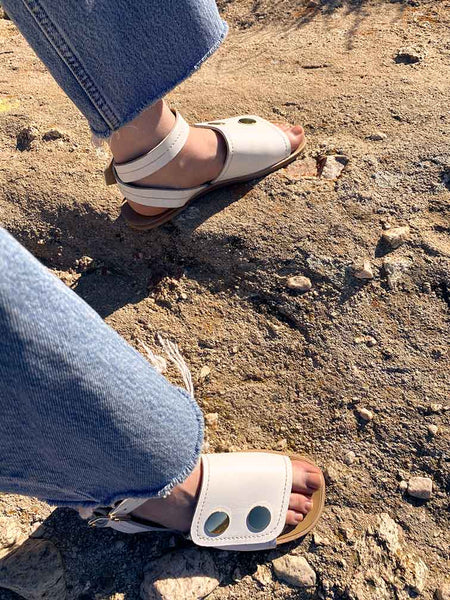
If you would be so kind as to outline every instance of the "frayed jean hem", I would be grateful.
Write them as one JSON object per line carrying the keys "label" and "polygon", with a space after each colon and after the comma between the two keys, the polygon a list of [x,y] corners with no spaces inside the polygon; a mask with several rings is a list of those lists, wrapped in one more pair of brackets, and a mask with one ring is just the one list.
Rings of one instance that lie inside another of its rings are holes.
{"label": "frayed jean hem", "polygon": [[221,34],[219,38],[201,58],[194,65],[189,67],[184,74],[147,99],[144,103],[124,117],[121,122],[117,127],[111,128],[102,131],[96,130],[94,126],[89,126],[94,137],[101,140],[108,139],[115,131],[128,124],[144,111],[166,95],[175,88],[195,73],[210,56],[215,53],[227,36],[229,29],[226,22],[222,21],[223,26]]}
{"label": "frayed jean hem", "polygon": [[204,436],[204,421],[201,409],[193,398],[191,398],[192,406],[196,416],[198,425],[198,434],[196,443],[192,457],[187,463],[179,474],[174,477],[162,488],[156,492],[152,489],[144,490],[125,490],[117,494],[107,497],[100,502],[88,501],[81,502],[72,500],[68,501],[46,499],[42,499],[50,505],[57,507],[68,507],[76,509],[83,508],[94,509],[100,506],[112,506],[126,498],[149,498],[164,497],[168,496],[173,489],[187,479],[197,465],[199,460],[202,448]]}

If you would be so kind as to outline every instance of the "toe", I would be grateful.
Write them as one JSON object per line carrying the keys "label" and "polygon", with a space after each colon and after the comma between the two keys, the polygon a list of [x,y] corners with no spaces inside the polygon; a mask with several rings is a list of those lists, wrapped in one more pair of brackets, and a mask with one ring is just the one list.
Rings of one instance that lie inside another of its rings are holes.
{"label": "toe", "polygon": [[295,151],[303,142],[305,136],[303,128],[299,125],[293,126],[286,124],[275,123],[287,136],[291,144],[291,152]]}
{"label": "toe", "polygon": [[289,509],[294,511],[298,513],[301,513],[305,515],[311,510],[313,506],[313,502],[310,496],[304,495],[305,494],[292,493],[290,496]]}
{"label": "toe", "polygon": [[302,513],[297,512],[293,510],[288,510],[286,514],[286,524],[289,525],[294,526],[296,525],[303,520],[304,517]]}
{"label": "toe", "polygon": [[293,461],[293,480],[292,491],[295,493],[311,494],[319,489],[322,485],[323,477],[319,468],[305,461]]}

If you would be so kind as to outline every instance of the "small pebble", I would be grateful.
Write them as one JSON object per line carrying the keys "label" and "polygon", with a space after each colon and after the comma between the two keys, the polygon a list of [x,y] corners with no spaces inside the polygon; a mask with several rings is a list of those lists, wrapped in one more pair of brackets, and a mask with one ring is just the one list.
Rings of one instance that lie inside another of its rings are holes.
{"label": "small pebble", "polygon": [[83,272],[89,269],[90,269],[94,268],[95,264],[95,263],[94,259],[88,256],[82,256],[81,258],[75,261],[75,265],[79,271]]}
{"label": "small pebble", "polygon": [[253,578],[259,582],[263,586],[269,585],[272,581],[272,575],[269,567],[263,564],[259,564],[256,571],[253,575]]}
{"label": "small pebble", "polygon": [[318,533],[317,532],[313,532],[312,537],[313,537],[313,541],[316,546],[329,546],[330,542],[328,538],[322,536]]}
{"label": "small pebble", "polygon": [[288,445],[288,443],[286,439],[284,438],[280,440],[275,444],[275,449],[279,451],[284,451],[287,449]]}
{"label": "small pebble", "polygon": [[429,408],[430,412],[434,413],[438,413],[442,411],[444,405],[436,403],[433,403],[429,405]]}
{"label": "small pebble", "polygon": [[365,421],[369,421],[373,420],[374,416],[373,412],[368,409],[364,408],[358,408],[357,411],[358,416]]}
{"label": "small pebble", "polygon": [[278,579],[296,587],[312,587],[316,585],[316,574],[315,572],[304,557],[286,554],[272,561],[275,573]]}
{"label": "small pebble", "polygon": [[304,292],[308,291],[312,288],[312,284],[310,279],[306,277],[298,275],[299,276],[292,276],[287,279],[287,287],[290,289],[299,291]]}
{"label": "small pebble", "polygon": [[383,241],[389,245],[393,250],[399,247],[409,239],[410,230],[409,226],[402,226],[400,227],[395,227],[387,230],[383,232],[382,237]]}
{"label": "small pebble", "polygon": [[373,271],[372,266],[369,260],[365,259],[365,260],[356,261],[353,266],[353,273],[354,277],[360,279],[364,280],[373,279],[374,275]]}
{"label": "small pebble", "polygon": [[297,181],[304,177],[309,178],[317,178],[318,174],[318,165],[316,159],[311,157],[307,157],[302,160],[297,160],[291,163],[285,170],[285,174],[289,179],[293,181]]}
{"label": "small pebble", "polygon": [[368,347],[372,347],[376,345],[377,344],[377,340],[372,336],[366,335],[362,336],[358,336],[354,338],[354,342],[358,344],[363,343],[365,343]]}
{"label": "small pebble", "polygon": [[199,377],[201,381],[205,380],[210,375],[211,371],[211,369],[207,366],[203,366],[200,371]]}
{"label": "small pebble", "polygon": [[349,161],[347,157],[343,155],[337,155],[333,156],[327,156],[321,159],[320,162],[321,169],[320,173],[320,177],[324,179],[331,180],[335,180],[339,177]]}
{"label": "small pebble", "polygon": [[430,499],[432,494],[432,479],[427,477],[413,477],[409,480],[408,485],[408,494],[413,497],[426,500]]}
{"label": "small pebble", "polygon": [[324,476],[327,483],[332,483],[337,481],[338,479],[338,473],[333,467],[329,466],[325,468],[324,472]]}
{"label": "small pebble", "polygon": [[371,141],[382,141],[386,139],[387,137],[388,136],[384,133],[380,132],[376,132],[368,136],[367,139]]}
{"label": "small pebble", "polygon": [[427,426],[428,432],[431,436],[435,436],[438,432],[439,429],[437,425],[431,424]]}
{"label": "small pebble", "polygon": [[408,487],[408,482],[404,480],[402,480],[399,484],[399,489],[403,491],[405,491]]}
{"label": "small pebble", "polygon": [[344,462],[346,465],[350,465],[354,463],[356,459],[356,454],[352,451],[350,451],[346,453],[344,457]]}
{"label": "small pebble", "polygon": [[219,418],[219,414],[217,413],[208,413],[204,415],[205,424],[206,423],[210,428],[215,429],[217,429],[218,425]]}

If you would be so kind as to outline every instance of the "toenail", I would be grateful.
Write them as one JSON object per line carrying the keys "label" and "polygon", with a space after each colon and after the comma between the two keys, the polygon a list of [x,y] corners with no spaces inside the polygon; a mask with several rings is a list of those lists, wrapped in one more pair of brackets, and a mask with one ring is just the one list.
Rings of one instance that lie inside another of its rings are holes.
{"label": "toenail", "polygon": [[294,518],[296,522],[301,522],[303,519],[304,518],[302,514],[298,513],[299,514],[296,514]]}

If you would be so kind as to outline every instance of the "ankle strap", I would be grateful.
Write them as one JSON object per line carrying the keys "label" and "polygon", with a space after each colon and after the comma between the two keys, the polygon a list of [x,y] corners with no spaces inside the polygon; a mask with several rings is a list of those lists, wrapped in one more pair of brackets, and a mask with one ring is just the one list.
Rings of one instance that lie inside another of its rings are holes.
{"label": "ankle strap", "polygon": [[181,150],[185,144],[189,134],[189,126],[177,110],[175,112],[176,120],[173,128],[166,138],[153,149],[147,153],[129,162],[118,164],[114,162],[113,165],[115,173],[121,181],[126,183],[136,181],[152,174],[159,170],[171,161]]}

